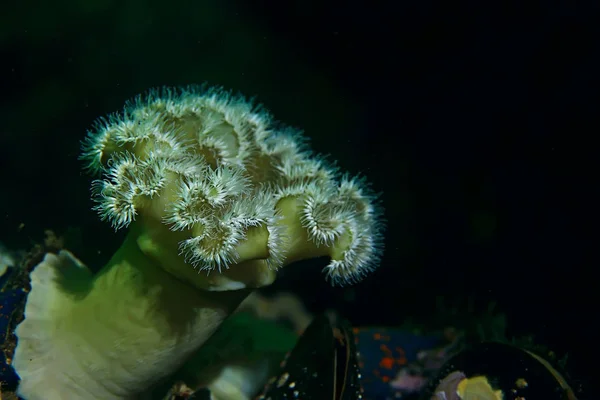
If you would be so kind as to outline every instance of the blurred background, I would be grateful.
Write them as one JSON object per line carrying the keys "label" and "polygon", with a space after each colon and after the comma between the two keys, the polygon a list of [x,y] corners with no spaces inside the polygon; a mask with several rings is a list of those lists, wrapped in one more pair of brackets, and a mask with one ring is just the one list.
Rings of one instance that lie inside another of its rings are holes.
{"label": "blurred background", "polygon": [[583,360],[596,350],[598,304],[592,241],[597,235],[593,219],[597,204],[596,149],[591,145],[598,132],[598,3],[551,2],[523,5],[458,2],[214,0],[193,1],[117,0],[4,1],[0,17],[0,241],[10,249],[25,249],[42,240],[48,228],[65,237],[69,248],[92,268],[103,265],[124,237],[90,211],[89,181],[78,160],[80,142],[96,118],[119,110],[126,100],[150,88],[208,82],[257,98],[282,122],[303,129],[315,152],[326,154],[346,171],[366,176],[381,197],[387,223],[384,254],[380,268],[363,282],[352,288],[330,288],[319,271],[326,263],[321,259],[289,267],[271,290],[290,290],[300,295],[314,312],[334,308],[356,325],[401,325],[408,317],[426,320],[440,311],[440,306],[472,311],[493,305],[507,315],[510,335],[532,334],[560,354],[569,353],[570,369],[581,375]]}

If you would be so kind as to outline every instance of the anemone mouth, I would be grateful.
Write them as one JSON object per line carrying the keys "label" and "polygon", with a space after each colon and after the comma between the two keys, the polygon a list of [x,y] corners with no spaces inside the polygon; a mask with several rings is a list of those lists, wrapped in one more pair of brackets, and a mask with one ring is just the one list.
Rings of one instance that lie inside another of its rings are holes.
{"label": "anemone mouth", "polygon": [[[154,90],[127,103],[123,112],[98,121],[84,143],[82,157],[87,169],[103,176],[92,184],[96,211],[116,229],[126,228],[141,214],[148,215],[182,235],[178,250],[186,262],[201,270],[220,270],[241,261],[236,248],[257,235],[248,235],[249,229],[264,226],[266,239],[259,235],[268,254],[263,261],[272,269],[285,265],[290,246],[329,248],[331,263],[325,269],[335,283],[354,281],[371,268],[381,249],[379,238],[383,227],[375,206],[376,196],[370,194],[363,180],[339,175],[337,167],[311,152],[301,131],[280,125],[259,105],[219,88],[195,87]],[[277,201],[287,196],[298,198],[297,217],[286,218],[276,207]],[[286,223],[300,220],[300,227],[292,233]]]}

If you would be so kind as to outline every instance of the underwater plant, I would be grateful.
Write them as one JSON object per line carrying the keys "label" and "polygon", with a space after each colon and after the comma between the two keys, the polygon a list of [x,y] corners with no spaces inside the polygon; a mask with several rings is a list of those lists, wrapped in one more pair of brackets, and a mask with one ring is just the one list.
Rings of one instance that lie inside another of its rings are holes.
{"label": "underwater plant", "polygon": [[337,170],[312,154],[300,132],[280,125],[261,107],[219,88],[190,87],[182,89],[155,90],[128,103],[122,112],[100,120],[85,140],[82,158],[88,170],[100,177],[91,184],[96,212],[116,229],[129,228],[123,244],[96,275],[67,251],[48,255],[31,273],[31,288],[25,307],[25,317],[15,331],[18,341],[12,364],[21,380],[17,394],[28,400],[73,398],[84,399],[131,399],[171,374],[214,333],[222,322],[253,289],[273,283],[278,269],[302,258],[329,257],[324,274],[335,284],[354,283],[377,266],[381,251],[382,223],[375,198],[363,180],[339,174]]}

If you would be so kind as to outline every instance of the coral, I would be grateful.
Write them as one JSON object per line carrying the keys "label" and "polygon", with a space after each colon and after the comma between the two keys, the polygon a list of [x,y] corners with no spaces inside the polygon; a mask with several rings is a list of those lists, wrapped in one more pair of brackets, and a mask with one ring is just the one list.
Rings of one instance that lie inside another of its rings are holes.
{"label": "coral", "polygon": [[96,208],[102,219],[109,221],[115,229],[125,228],[138,219],[160,223],[173,232],[181,232],[178,248],[186,262],[201,270],[222,270],[249,259],[260,259],[273,269],[300,258],[325,255],[332,258],[325,270],[334,283],[355,282],[376,265],[381,252],[381,221],[375,199],[363,180],[346,176],[339,177],[336,169],[310,152],[300,132],[278,125],[262,107],[217,88],[189,87],[181,90],[173,89],[155,90],[128,103],[122,113],[100,120],[85,142],[83,157],[89,170],[103,176],[92,184]]}
{"label": "coral", "polygon": [[310,153],[299,132],[280,126],[260,107],[220,89],[202,87],[153,91],[128,103],[122,112],[100,120],[85,141],[83,155],[88,170],[100,176],[91,184],[96,211],[116,229],[129,228],[125,240],[105,266],[95,274],[67,250],[47,254],[29,275],[31,282],[22,321],[14,331],[18,340],[12,364],[21,379],[17,394],[29,400],[49,400],[66,398],[116,400],[135,398],[169,376],[205,344],[223,322],[254,289],[273,283],[279,268],[302,258],[329,257],[326,274],[336,284],[355,282],[376,266],[381,249],[380,243],[382,226],[375,200],[362,179],[339,176],[336,170]]}

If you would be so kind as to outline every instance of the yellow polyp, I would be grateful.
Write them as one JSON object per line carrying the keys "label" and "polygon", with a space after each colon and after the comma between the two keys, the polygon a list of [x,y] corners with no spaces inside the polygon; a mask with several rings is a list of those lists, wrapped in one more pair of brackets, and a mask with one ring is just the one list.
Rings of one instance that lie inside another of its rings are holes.
{"label": "yellow polyp", "polygon": [[265,259],[269,257],[268,243],[269,233],[267,228],[264,224],[256,227],[251,227],[246,230],[244,240],[236,246],[236,252],[241,262],[258,259]]}
{"label": "yellow polyp", "polygon": [[285,235],[287,239],[284,252],[286,264],[303,259],[313,258],[325,256],[331,256],[331,248],[324,244],[319,245],[310,239],[306,228],[302,225],[300,217],[300,200],[294,196],[288,196],[278,201],[276,208],[280,213],[282,217],[278,222],[279,225],[284,226],[286,230]]}
{"label": "yellow polyp", "polygon": [[352,243],[353,235],[352,231],[348,228],[346,228],[343,234],[338,237],[334,242],[331,247],[331,258],[334,260],[341,260],[344,258],[344,254],[350,247]]}
{"label": "yellow polyp", "polygon": [[162,219],[165,217],[166,213],[165,211],[169,204],[175,201],[177,197],[178,178],[176,173],[170,172],[165,174],[166,185],[162,189],[160,193],[152,198],[144,207],[143,209],[140,209],[140,214],[145,217],[154,219],[162,223]]}
{"label": "yellow polyp", "polygon": [[132,150],[133,146],[132,144],[127,143],[123,145],[119,144],[112,138],[108,138],[104,143],[100,159],[100,161],[103,166],[107,166],[108,162],[114,153],[119,153],[123,151],[123,149],[128,150]]}
{"label": "yellow polyp", "polygon": [[201,156],[206,163],[208,165],[212,168],[216,168],[218,164],[222,161],[218,153],[218,149],[213,146],[199,145],[195,151],[199,156]]}
{"label": "yellow polyp", "polygon": [[155,142],[147,140],[140,140],[133,146],[131,146],[130,152],[138,158],[142,160],[147,159],[150,154],[155,151],[157,146]]}
{"label": "yellow polyp", "polygon": [[494,390],[486,377],[482,376],[476,376],[478,377],[469,378],[462,380],[457,387],[457,393],[462,400],[503,400],[503,393],[499,390]]}
{"label": "yellow polyp", "polygon": [[273,160],[268,156],[257,152],[251,156],[250,161],[251,162],[247,162],[246,167],[250,176],[251,182],[254,184],[266,182],[272,182],[279,178],[278,172],[274,169],[272,164]]}
{"label": "yellow polyp", "polygon": [[235,157],[238,154],[240,145],[239,142],[238,134],[232,125],[224,121],[223,122],[215,126],[211,132],[211,136],[220,140],[227,148],[231,156]]}
{"label": "yellow polyp", "polygon": [[171,129],[179,133],[184,135],[186,139],[191,140],[197,140],[198,131],[199,133],[203,126],[202,121],[197,116],[192,113],[188,113],[180,117],[173,116],[169,116],[165,117],[165,122],[164,124],[165,128]]}

